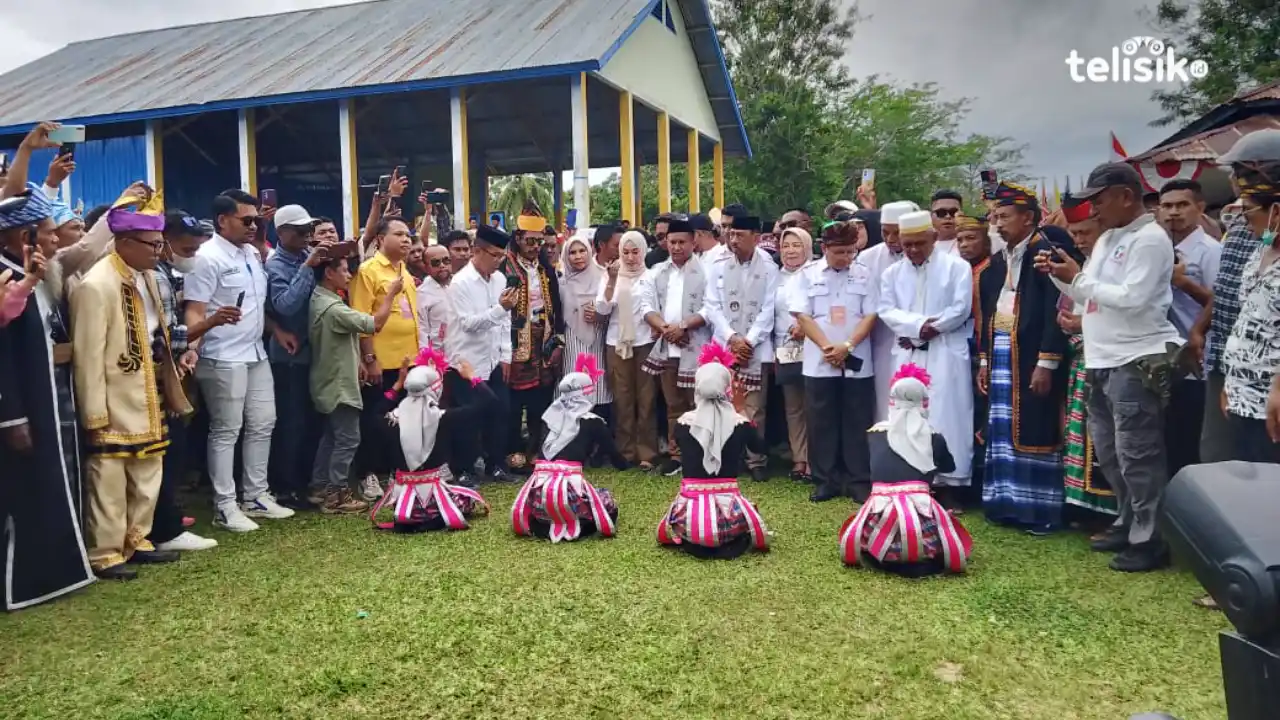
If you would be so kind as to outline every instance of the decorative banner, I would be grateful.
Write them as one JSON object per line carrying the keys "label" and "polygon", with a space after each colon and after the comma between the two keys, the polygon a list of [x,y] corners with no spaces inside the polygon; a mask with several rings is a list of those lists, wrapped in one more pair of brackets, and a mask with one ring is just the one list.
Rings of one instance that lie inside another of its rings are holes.
{"label": "decorative banner", "polygon": [[1169,160],[1156,163],[1149,160],[1133,164],[1148,191],[1158,191],[1165,183],[1175,180],[1197,179],[1206,164],[1200,160]]}

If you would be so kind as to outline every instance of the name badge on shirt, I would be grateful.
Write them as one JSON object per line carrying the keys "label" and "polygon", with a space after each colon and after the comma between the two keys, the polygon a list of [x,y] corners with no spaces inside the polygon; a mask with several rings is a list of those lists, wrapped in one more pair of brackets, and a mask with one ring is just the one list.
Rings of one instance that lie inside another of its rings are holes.
{"label": "name badge on shirt", "polygon": [[1098,307],[1097,303],[1093,300],[1089,300],[1086,305],[1086,313],[1094,313],[1098,312]]}
{"label": "name badge on shirt", "polygon": [[399,298],[399,307],[402,318],[409,319],[413,319],[413,312],[407,298],[403,294]]}
{"label": "name badge on shirt", "polygon": [[783,364],[790,364],[802,361],[802,348],[793,346],[778,347],[775,351],[775,355],[778,363]]}
{"label": "name badge on shirt", "polygon": [[996,310],[998,314],[1014,316],[1015,312],[1016,296],[1016,292],[1007,288],[1002,290],[998,299]]}
{"label": "name badge on shirt", "polygon": [[832,306],[830,309],[829,316],[831,324],[837,326],[842,326],[846,323],[847,317],[847,309],[843,306]]}

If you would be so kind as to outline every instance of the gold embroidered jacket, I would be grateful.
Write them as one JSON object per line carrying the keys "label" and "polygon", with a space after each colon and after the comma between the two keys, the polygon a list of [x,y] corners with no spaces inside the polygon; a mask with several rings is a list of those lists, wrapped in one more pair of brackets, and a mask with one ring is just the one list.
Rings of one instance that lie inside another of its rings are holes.
{"label": "gold embroidered jacket", "polygon": [[73,361],[78,410],[92,453],[123,457],[145,457],[162,451],[168,445],[166,414],[188,414],[192,410],[184,394],[169,347],[168,326],[153,272],[144,274],[146,287],[156,312],[161,314],[160,327],[164,337],[160,363],[153,360],[153,341],[148,329],[146,309],[130,268],[114,252],[92,267],[70,299],[74,354]]}

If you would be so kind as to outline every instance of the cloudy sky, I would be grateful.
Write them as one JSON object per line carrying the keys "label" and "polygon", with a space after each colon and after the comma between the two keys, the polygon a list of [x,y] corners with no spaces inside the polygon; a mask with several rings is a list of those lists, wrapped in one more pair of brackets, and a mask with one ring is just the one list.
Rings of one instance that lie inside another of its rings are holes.
{"label": "cloudy sky", "polygon": [[[965,131],[1008,136],[1027,145],[1026,171],[1033,176],[1079,177],[1108,155],[1109,134],[1113,129],[1131,154],[1145,150],[1171,133],[1173,129],[1147,127],[1160,111],[1149,99],[1152,84],[1075,84],[1064,61],[1073,48],[1083,57],[1109,56],[1112,48],[1131,36],[1154,34],[1140,11],[1154,6],[1157,0],[1076,0],[1044,3],[1022,0],[861,0],[860,9],[867,19],[859,25],[846,59],[855,75],[877,74],[904,83],[936,81],[949,98],[971,97],[973,109],[962,125]],[[0,2],[0,73],[53,51],[70,41],[131,31],[336,4],[343,0],[222,0],[217,3],[180,3],[169,0],[43,0],[34,3]]]}

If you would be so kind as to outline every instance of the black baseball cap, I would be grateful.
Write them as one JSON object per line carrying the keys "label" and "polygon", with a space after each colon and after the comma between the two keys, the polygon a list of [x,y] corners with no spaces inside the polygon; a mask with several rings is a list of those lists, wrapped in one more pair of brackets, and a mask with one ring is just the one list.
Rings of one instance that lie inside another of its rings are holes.
{"label": "black baseball cap", "polygon": [[173,237],[206,237],[207,233],[200,220],[182,210],[174,210],[166,213],[163,234]]}
{"label": "black baseball cap", "polygon": [[1085,188],[1074,194],[1075,199],[1088,200],[1094,197],[1109,187],[1127,187],[1140,189],[1143,187],[1141,178],[1136,169],[1124,162],[1101,164],[1090,173]]}

